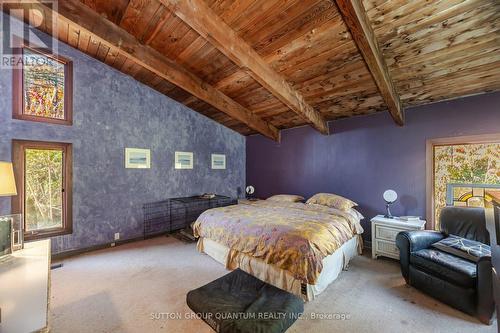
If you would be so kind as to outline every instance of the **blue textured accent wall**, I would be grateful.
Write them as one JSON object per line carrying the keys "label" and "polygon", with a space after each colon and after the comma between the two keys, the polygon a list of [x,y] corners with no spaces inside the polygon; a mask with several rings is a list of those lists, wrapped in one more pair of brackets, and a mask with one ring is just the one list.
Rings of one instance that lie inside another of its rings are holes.
{"label": "blue textured accent wall", "polygon": [[[64,44],[59,44],[59,53],[74,61],[74,123],[72,127],[37,123],[12,119],[12,72],[4,69],[0,70],[0,160],[11,161],[11,139],[22,139],[67,142],[73,143],[73,172],[74,176],[73,193],[73,234],[52,238],[52,248],[55,253],[112,242],[115,232],[120,232],[122,240],[140,236],[142,232],[142,204],[175,196],[193,195],[205,192],[212,192],[237,197],[237,187],[245,186],[245,137],[201,115],[102,63]],[[152,153],[152,168],[148,170],[124,169],[124,147],[150,148]],[[176,150],[194,152],[194,170],[174,170],[174,154]],[[210,165],[211,153],[222,153],[227,155],[227,170],[212,170]],[[10,198],[0,198],[0,215],[10,213]]]}

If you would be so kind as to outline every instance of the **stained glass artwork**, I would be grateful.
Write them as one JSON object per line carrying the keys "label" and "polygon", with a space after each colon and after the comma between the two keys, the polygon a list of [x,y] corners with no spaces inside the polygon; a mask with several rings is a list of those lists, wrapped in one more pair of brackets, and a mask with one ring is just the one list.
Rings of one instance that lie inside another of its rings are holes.
{"label": "stained glass artwork", "polygon": [[447,185],[446,205],[450,206],[473,207],[485,207],[485,200],[487,201],[491,200],[490,195],[486,192],[489,190],[496,189],[500,189],[500,184],[455,184],[451,183]]}
{"label": "stained glass artwork", "polygon": [[464,206],[484,206],[485,189],[491,188],[495,188],[500,185],[500,143],[484,143],[480,144],[466,144],[434,146],[434,213],[436,229],[439,229],[439,218],[441,209],[447,205]]}
{"label": "stained glass artwork", "polygon": [[[458,186],[452,186],[453,194],[453,199],[454,201],[460,198],[466,194],[472,191],[472,187],[466,186],[460,186],[456,185]],[[450,184],[447,185],[450,186]]]}
{"label": "stained glass artwork", "polygon": [[65,87],[64,84],[64,64],[44,55],[25,48],[23,51],[23,98],[24,108],[23,113],[27,115],[57,119],[65,119],[64,100]]}

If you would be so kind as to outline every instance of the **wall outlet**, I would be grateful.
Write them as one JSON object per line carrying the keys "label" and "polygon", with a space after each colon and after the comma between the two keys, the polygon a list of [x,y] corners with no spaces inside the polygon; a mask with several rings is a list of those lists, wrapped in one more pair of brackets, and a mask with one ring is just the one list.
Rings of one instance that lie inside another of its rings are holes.
{"label": "wall outlet", "polygon": [[114,236],[114,240],[119,240],[120,238],[120,233],[115,233]]}

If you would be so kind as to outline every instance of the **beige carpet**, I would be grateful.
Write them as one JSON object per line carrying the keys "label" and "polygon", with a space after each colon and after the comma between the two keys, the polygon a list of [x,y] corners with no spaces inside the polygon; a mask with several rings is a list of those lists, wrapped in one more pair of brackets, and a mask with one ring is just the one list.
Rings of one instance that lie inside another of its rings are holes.
{"label": "beige carpet", "polygon": [[[227,273],[223,267],[209,257],[197,252],[194,244],[185,244],[171,237],[162,237],[86,254],[64,260],[64,267],[52,271],[51,324],[52,332],[142,332],[212,332],[200,319],[185,319],[191,313],[185,302],[186,293]],[[304,319],[298,320],[287,332],[495,332],[497,325],[485,326],[474,319],[440,303],[412,288],[406,287],[399,271],[398,262],[388,259],[371,260],[368,255],[355,258],[351,263],[350,269],[346,271],[317,299],[305,305]],[[323,314],[331,318],[311,319],[314,314],[317,318]]]}

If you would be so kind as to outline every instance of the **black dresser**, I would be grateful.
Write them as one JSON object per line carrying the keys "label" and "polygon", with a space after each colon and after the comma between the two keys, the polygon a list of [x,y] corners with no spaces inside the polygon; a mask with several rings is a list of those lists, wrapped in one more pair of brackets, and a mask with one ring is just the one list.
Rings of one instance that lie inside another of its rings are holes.
{"label": "black dresser", "polygon": [[145,204],[143,208],[144,214],[144,238],[150,237],[183,229],[186,228],[199,217],[201,213],[211,208],[222,207],[237,204],[237,200],[226,196],[217,195],[212,198],[204,198],[199,196],[172,198],[157,202]]}

